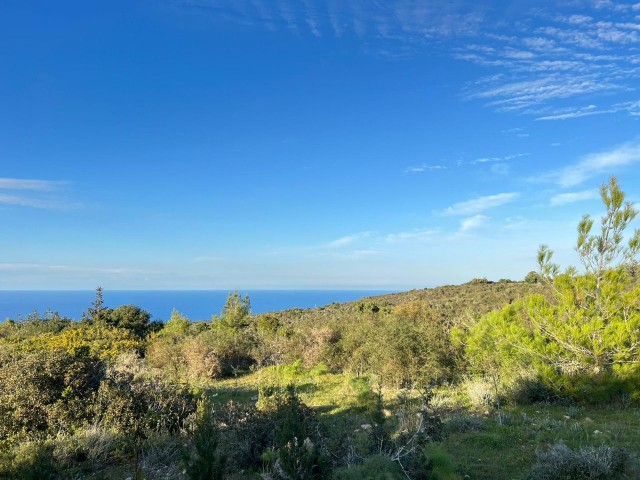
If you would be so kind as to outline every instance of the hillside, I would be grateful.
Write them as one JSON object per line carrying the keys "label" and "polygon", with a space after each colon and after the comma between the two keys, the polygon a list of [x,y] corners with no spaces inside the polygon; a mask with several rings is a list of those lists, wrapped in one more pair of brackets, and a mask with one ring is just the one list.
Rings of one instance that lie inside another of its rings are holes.
{"label": "hillside", "polygon": [[474,319],[493,310],[499,309],[531,294],[541,294],[549,297],[549,289],[542,283],[531,283],[506,280],[494,282],[483,279],[475,279],[464,284],[412,290],[363,298],[357,301],[342,303],[336,303],[311,309],[292,309],[266,314],[293,323],[302,320],[309,323],[319,322],[339,318],[346,321],[357,318],[357,314],[377,308],[388,312],[398,305],[416,302],[422,302],[435,313],[440,321],[453,325],[470,317]]}

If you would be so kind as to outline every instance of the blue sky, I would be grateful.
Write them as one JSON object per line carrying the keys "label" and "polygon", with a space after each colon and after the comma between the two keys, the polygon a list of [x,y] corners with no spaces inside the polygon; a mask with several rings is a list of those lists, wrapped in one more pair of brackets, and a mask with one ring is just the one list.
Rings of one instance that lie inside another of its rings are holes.
{"label": "blue sky", "polygon": [[631,201],[640,201],[640,3],[599,0],[555,2],[488,2],[392,0],[194,0],[38,2],[3,1],[0,30],[0,289],[106,289],[411,288],[464,282],[476,277],[520,279],[534,268],[537,245],[549,243],[561,265],[578,264],[573,247],[581,214],[602,214],[597,188],[615,174]]}

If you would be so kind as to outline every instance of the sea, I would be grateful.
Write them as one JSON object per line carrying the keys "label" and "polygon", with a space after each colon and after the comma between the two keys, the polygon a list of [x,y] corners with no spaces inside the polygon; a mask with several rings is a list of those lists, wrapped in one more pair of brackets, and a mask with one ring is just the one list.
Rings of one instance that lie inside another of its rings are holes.
{"label": "sea", "polygon": [[[212,315],[220,313],[230,292],[225,290],[104,290],[103,301],[105,307],[113,308],[123,305],[135,305],[152,314],[152,320],[165,321],[169,319],[173,308],[194,321],[211,319]],[[39,290],[37,291],[0,291],[0,321],[6,319],[21,320],[36,311],[41,315],[51,311],[72,319],[79,320],[95,299],[96,294],[95,290],[62,291],[58,290]],[[394,292],[386,290],[252,290],[239,292],[242,296],[249,295],[253,314],[264,313],[296,308],[305,309],[324,306],[336,302],[340,303],[354,301],[367,297]]]}

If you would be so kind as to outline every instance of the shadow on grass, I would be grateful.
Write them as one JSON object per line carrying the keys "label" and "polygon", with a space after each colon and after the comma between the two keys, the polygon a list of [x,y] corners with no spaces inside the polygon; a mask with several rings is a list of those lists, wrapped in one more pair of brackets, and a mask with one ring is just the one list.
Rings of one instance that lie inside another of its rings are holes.
{"label": "shadow on grass", "polygon": [[254,404],[258,399],[258,390],[255,388],[248,388],[239,386],[239,387],[210,388],[206,390],[206,394],[210,397],[214,404],[218,405],[222,405],[231,401],[244,404]]}

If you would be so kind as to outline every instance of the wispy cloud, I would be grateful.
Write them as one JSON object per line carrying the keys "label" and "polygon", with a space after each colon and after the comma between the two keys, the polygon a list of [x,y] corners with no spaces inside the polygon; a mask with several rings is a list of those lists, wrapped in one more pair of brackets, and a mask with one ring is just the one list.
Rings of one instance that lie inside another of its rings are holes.
{"label": "wispy cloud", "polygon": [[553,196],[550,200],[550,206],[558,206],[598,198],[599,194],[598,189],[592,189],[583,191],[563,193]]}
{"label": "wispy cloud", "polygon": [[467,215],[471,215],[482,212],[489,209],[498,207],[511,202],[518,197],[518,193],[512,192],[479,197],[474,199],[462,202],[456,203],[445,209],[443,213],[450,216]]}
{"label": "wispy cloud", "polygon": [[[482,101],[488,107],[500,111],[535,115],[538,120],[565,120],[598,114],[629,113],[633,111],[613,107],[619,95],[634,90],[640,77],[639,57],[640,31],[640,19],[637,11],[617,3],[605,7],[594,3],[568,2],[554,5],[555,14],[540,10],[527,16],[525,20],[511,25],[498,25],[494,31],[485,30],[455,53],[456,58],[498,71],[470,83],[464,93],[464,99]],[[600,107],[567,107],[571,103],[594,97],[599,98]]]}
{"label": "wispy cloud", "polygon": [[512,135],[513,135],[519,138],[527,138],[531,135],[525,131],[523,130],[525,129],[518,127],[514,127],[516,128],[507,129],[502,131],[503,134]]}
{"label": "wispy cloud", "polygon": [[232,22],[242,26],[264,28],[271,31],[286,30],[298,35],[310,35],[317,38],[333,37],[338,38],[354,37],[360,40],[361,47],[365,52],[387,58],[403,58],[413,54],[425,45],[446,38],[473,36],[480,32],[488,6],[459,2],[423,2],[415,0],[395,0],[391,2],[364,0],[353,0],[345,1],[329,0],[180,0],[179,4],[182,8],[201,15],[208,15],[217,21]]}
{"label": "wispy cloud", "polygon": [[132,273],[149,273],[139,270],[133,270],[128,268],[116,267],[109,267],[95,268],[61,264],[47,264],[20,262],[4,262],[0,264],[0,271],[7,272],[43,273],[55,272],[76,273],[115,275],[120,275]]}
{"label": "wispy cloud", "polygon": [[588,105],[588,106],[575,109],[569,109],[563,113],[560,109],[555,113],[551,115],[547,115],[536,118],[535,120],[539,121],[560,120],[564,120],[588,116],[598,115],[607,113],[611,113],[611,109],[605,110],[598,109],[596,105]]}
{"label": "wispy cloud", "polygon": [[6,178],[0,178],[0,190],[23,190],[46,191],[50,191],[55,190],[66,185],[66,182],[42,180],[30,179]]}
{"label": "wispy cloud", "polygon": [[465,232],[478,228],[489,220],[489,217],[481,214],[466,218],[461,221],[460,231]]}
{"label": "wispy cloud", "polygon": [[370,237],[373,233],[369,231],[364,231],[366,232],[361,232],[341,237],[328,243],[326,247],[333,248],[339,248],[347,246],[352,244],[364,238]]}
{"label": "wispy cloud", "polygon": [[541,180],[551,180],[563,187],[571,187],[577,185],[594,176],[604,173],[610,173],[612,169],[615,169],[636,163],[640,163],[640,142],[629,142],[607,151],[587,155],[578,162],[568,166],[563,169],[543,176]]}
{"label": "wispy cloud", "polygon": [[416,241],[422,241],[433,238],[439,231],[435,229],[417,229],[403,232],[388,234],[385,239],[389,242]]}
{"label": "wispy cloud", "polygon": [[441,165],[431,165],[423,164],[419,166],[411,166],[404,169],[403,173],[408,174],[425,173],[423,172],[432,171],[444,170],[448,167]]}
{"label": "wispy cloud", "polygon": [[[49,209],[57,209],[62,210],[72,208],[76,206],[69,203],[59,196],[56,192],[68,184],[65,182],[31,179],[5,178],[0,178],[0,204],[16,206]],[[15,193],[17,192],[28,192],[26,193]]]}
{"label": "wispy cloud", "polygon": [[[356,38],[365,52],[388,58],[403,58],[437,46],[438,50],[459,60],[474,63],[488,69],[490,74],[470,82],[461,94],[462,99],[481,102],[493,110],[531,115],[540,120],[565,120],[598,114],[631,113],[635,110],[611,109],[612,105],[620,102],[618,96],[634,90],[640,78],[640,10],[630,4],[595,2],[559,2],[541,10],[525,5],[512,5],[509,10],[519,10],[518,22],[489,22],[498,8],[490,2],[425,2],[417,0],[395,0],[391,2],[363,0],[338,1],[334,0],[181,0],[181,7],[209,15],[221,21],[321,38]],[[581,109],[580,105],[597,101],[598,109]]]}
{"label": "wispy cloud", "polygon": [[64,205],[55,200],[52,200],[33,198],[21,195],[17,195],[0,193],[0,204],[28,207],[39,208],[49,208],[53,209],[60,208]]}
{"label": "wispy cloud", "polygon": [[507,162],[512,160],[531,155],[528,153],[521,153],[517,154],[513,154],[504,156],[480,157],[468,163],[475,164],[492,163],[497,162],[502,163]]}

